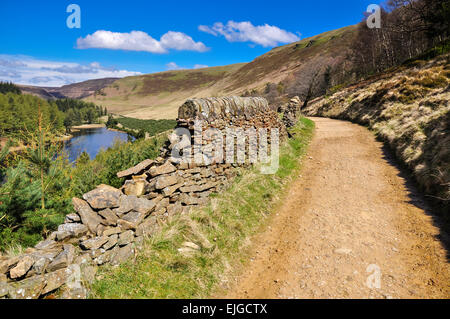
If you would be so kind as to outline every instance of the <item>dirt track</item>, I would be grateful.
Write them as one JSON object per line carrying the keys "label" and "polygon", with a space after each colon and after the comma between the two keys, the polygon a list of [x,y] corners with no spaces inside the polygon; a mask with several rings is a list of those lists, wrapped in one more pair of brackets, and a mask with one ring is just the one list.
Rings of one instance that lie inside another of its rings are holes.
{"label": "dirt track", "polygon": [[408,189],[399,169],[390,164],[382,150],[382,146],[367,129],[351,123],[321,118],[313,118],[316,124],[316,133],[304,162],[302,173],[292,185],[283,204],[264,230],[252,239],[251,258],[229,289],[218,297],[233,298],[450,298],[450,270],[445,248],[437,237],[439,233],[420,198],[412,189]]}

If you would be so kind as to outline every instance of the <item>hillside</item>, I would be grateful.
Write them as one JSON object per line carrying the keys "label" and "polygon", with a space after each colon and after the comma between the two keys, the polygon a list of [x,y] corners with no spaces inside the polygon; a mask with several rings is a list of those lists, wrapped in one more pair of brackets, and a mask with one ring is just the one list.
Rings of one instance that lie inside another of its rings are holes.
{"label": "hillside", "polygon": [[56,99],[56,95],[55,97],[49,90],[53,88],[45,87],[41,87],[25,85],[17,85],[24,94],[28,94],[44,99],[49,100]]}
{"label": "hillside", "polygon": [[291,77],[294,73],[299,72],[311,65],[318,65],[323,59],[330,58],[345,57],[349,52],[352,41],[356,34],[356,26],[351,26],[328,32],[322,34],[283,46],[276,48],[257,58],[240,69],[238,73],[234,74],[229,84],[225,86],[225,91],[230,92],[237,92],[242,91],[242,88],[255,89],[262,89],[267,82],[278,83]]}
{"label": "hillside", "polygon": [[112,83],[118,79],[116,78],[105,78],[99,79],[90,80],[78,83],[71,84],[60,87],[40,87],[24,85],[18,85],[23,93],[33,95],[45,99],[71,98],[75,99],[79,99],[84,98],[90,95]]}
{"label": "hillside", "polygon": [[293,81],[296,73],[305,71],[312,66],[321,65],[327,59],[327,63],[339,60],[344,60],[350,49],[352,40],[356,34],[356,26],[352,26],[328,32],[287,45],[276,48],[248,63],[192,70],[169,71],[160,73],[129,77],[118,80],[85,99],[106,107],[109,111],[131,117],[147,119],[176,118],[177,114],[177,109],[187,98],[236,94],[240,95],[246,91],[256,89],[261,91],[267,83],[279,83],[283,81]]}
{"label": "hillside", "polygon": [[[349,68],[345,61],[350,50],[352,41],[356,35],[356,26],[349,26],[344,28],[328,32],[287,45],[275,48],[251,62],[232,65],[197,69],[169,71],[152,74],[128,77],[120,79],[115,78],[95,79],[63,86],[58,88],[20,85],[21,90],[26,94],[31,94],[44,99],[72,98],[77,99],[84,99],[107,108],[110,112],[130,117],[142,119],[175,119],[177,115],[177,109],[186,99],[225,95],[238,95],[254,90],[263,91],[267,83],[277,84],[283,82],[283,86],[293,83],[300,74],[310,75],[312,68],[340,64],[339,68]],[[343,80],[335,78],[334,83],[339,83]],[[336,70],[335,75],[340,74]]]}
{"label": "hillside", "polygon": [[123,78],[116,81],[110,85],[96,92],[85,100],[107,107],[109,112],[116,113],[130,117],[145,119],[174,119],[177,115],[177,109],[186,99],[194,97],[209,96],[219,95],[220,90],[216,90],[216,84],[229,76],[239,70],[242,64],[237,64],[221,67],[216,67],[194,70],[188,70],[170,71],[159,73],[137,76]]}

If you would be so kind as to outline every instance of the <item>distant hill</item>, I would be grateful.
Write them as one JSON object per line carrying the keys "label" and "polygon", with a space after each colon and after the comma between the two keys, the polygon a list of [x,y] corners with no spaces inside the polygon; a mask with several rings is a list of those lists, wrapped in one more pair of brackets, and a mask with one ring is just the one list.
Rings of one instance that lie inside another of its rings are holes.
{"label": "distant hill", "polygon": [[220,95],[222,92],[220,84],[241,68],[244,64],[236,64],[227,66],[190,70],[178,70],[138,76],[128,77],[118,80],[90,96],[85,100],[107,107],[108,111],[130,117],[145,119],[175,119],[177,116],[177,109],[187,98]]}
{"label": "distant hill", "polygon": [[351,26],[328,32],[287,45],[276,48],[248,63],[192,70],[177,70],[145,75],[128,77],[117,80],[84,99],[106,107],[108,111],[130,117],[145,119],[176,119],[178,107],[187,99],[195,97],[203,97],[236,94],[240,95],[248,90],[256,89],[262,90],[268,82],[273,83],[289,80],[296,73],[311,65],[319,64],[326,58],[334,59],[339,58],[344,62],[349,52],[353,38],[356,36],[356,26]]}
{"label": "distant hill", "polygon": [[[26,86],[20,86],[23,92],[47,99],[65,98],[84,99],[107,108],[109,112],[141,119],[175,119],[177,115],[177,109],[186,99],[228,95],[238,95],[254,90],[263,91],[267,83],[278,84],[282,82],[284,86],[290,82],[303,80],[300,75],[304,74],[305,81],[309,80],[312,67],[334,63],[344,68],[352,63],[347,60],[350,52],[352,41],[356,37],[357,26],[351,26],[328,32],[276,48],[250,62],[210,68],[169,71],[158,73],[128,77],[119,79],[113,78],[97,79],[63,86],[59,88]],[[337,76],[339,72],[335,70],[332,76]],[[342,79],[337,80],[333,82],[340,83]]]}
{"label": "distant hill", "polygon": [[31,94],[39,97],[45,99],[72,98],[75,99],[81,99],[93,94],[97,91],[109,85],[119,78],[104,78],[102,79],[98,79],[90,80],[78,83],[71,84],[60,87],[40,87],[24,85],[18,85],[21,89],[23,93],[27,94]]}
{"label": "distant hill", "polygon": [[23,94],[30,94],[46,100],[52,99],[56,99],[56,98],[52,93],[48,90],[53,88],[39,87],[24,85],[17,85],[21,90]]}

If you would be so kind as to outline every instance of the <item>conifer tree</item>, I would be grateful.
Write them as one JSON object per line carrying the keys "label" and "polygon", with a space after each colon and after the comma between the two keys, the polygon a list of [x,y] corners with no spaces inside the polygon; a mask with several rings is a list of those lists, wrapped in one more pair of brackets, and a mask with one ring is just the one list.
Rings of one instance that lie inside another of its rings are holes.
{"label": "conifer tree", "polygon": [[28,132],[27,140],[29,144],[25,153],[25,158],[34,176],[37,176],[40,181],[41,201],[41,209],[45,209],[45,193],[49,183],[46,183],[46,176],[48,176],[52,161],[55,157],[57,153],[57,147],[55,144],[55,139],[50,130],[49,127],[44,125],[40,104],[39,102],[38,107],[37,131],[33,132]]}

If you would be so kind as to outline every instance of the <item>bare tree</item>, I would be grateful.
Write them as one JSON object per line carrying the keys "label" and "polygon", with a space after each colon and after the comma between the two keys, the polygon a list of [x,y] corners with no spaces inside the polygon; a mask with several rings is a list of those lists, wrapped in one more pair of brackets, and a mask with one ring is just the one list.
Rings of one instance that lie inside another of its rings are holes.
{"label": "bare tree", "polygon": [[369,29],[364,21],[358,26],[358,34],[352,48],[352,57],[357,73],[365,75],[375,72],[380,72],[390,67],[395,66],[424,52],[428,49],[448,39],[450,15],[450,0],[389,0],[381,13],[382,25],[381,29]]}
{"label": "bare tree", "polygon": [[302,108],[306,107],[308,103],[312,98],[325,94],[327,89],[334,83],[333,78],[334,74],[338,74],[338,66],[341,65],[342,59],[340,58],[324,57],[319,57],[313,59],[307,63],[304,64],[301,69],[294,74],[294,80],[290,81],[287,85],[286,93],[291,97],[298,96],[304,101]]}

